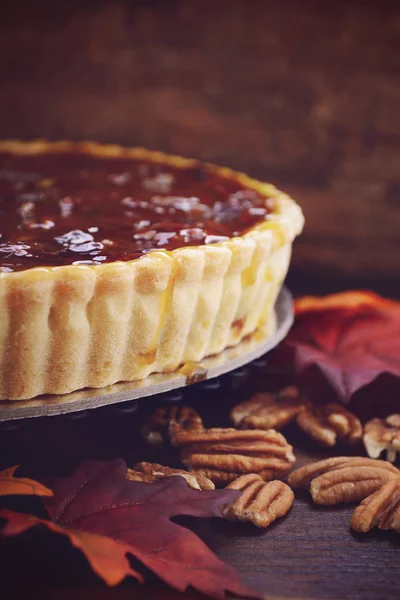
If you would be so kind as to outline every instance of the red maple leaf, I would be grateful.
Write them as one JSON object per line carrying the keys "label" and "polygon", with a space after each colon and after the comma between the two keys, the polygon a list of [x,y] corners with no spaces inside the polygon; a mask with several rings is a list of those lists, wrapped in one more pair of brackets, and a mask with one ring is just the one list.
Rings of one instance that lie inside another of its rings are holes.
{"label": "red maple leaf", "polygon": [[232,501],[237,496],[229,490],[219,491],[199,491],[190,489],[182,477],[170,477],[150,484],[126,480],[126,464],[119,459],[107,462],[86,461],[69,478],[55,478],[47,482],[54,490],[54,499],[44,502],[51,521],[7,510],[0,511],[0,518],[7,520],[2,533],[6,536],[17,535],[38,524],[42,524],[52,531],[67,536],[72,544],[84,553],[93,570],[109,585],[115,585],[122,581],[127,574],[142,582],[142,576],[129,565],[127,554],[133,555],[165,582],[181,592],[191,586],[202,593],[218,599],[225,598],[225,590],[241,597],[258,597],[255,593],[242,584],[233,568],[224,563],[191,531],[171,521],[172,516],[187,515],[202,517],[221,517],[219,507]]}
{"label": "red maple leaf", "polygon": [[295,369],[299,372],[314,364],[322,371],[339,396],[347,402],[356,391],[370,383],[382,373],[388,373],[400,377],[400,304],[383,298],[373,293],[353,291],[337,294],[323,298],[306,297],[296,301],[296,318],[295,323],[283,345],[294,348]]}
{"label": "red maple leaf", "polygon": [[53,492],[40,483],[27,478],[17,478],[13,476],[18,467],[19,466],[14,466],[0,472],[0,496],[13,495],[32,495],[45,497],[46,496],[52,496]]}

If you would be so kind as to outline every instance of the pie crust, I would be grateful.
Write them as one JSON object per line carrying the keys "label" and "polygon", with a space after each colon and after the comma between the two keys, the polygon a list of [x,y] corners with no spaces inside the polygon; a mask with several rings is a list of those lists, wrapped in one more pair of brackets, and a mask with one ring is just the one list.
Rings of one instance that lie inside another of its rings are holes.
{"label": "pie crust", "polygon": [[[248,188],[275,199],[275,208],[268,218],[242,235],[212,245],[186,246],[171,251],[155,250],[139,258],[96,265],[66,265],[0,273],[0,399],[19,400],[46,394],[63,394],[87,387],[102,387],[118,382],[145,378],[151,373],[172,371],[187,363],[196,362],[236,344],[262,326],[274,332],[274,304],[288,269],[293,239],[302,231],[304,219],[300,207],[289,197],[272,186],[226,168],[207,165],[223,177],[234,177]],[[65,152],[83,152],[96,157],[130,157],[178,167],[190,167],[195,161],[142,149],[92,143],[50,142],[40,140],[31,142],[8,141],[0,142],[0,150],[18,154],[35,154]]]}

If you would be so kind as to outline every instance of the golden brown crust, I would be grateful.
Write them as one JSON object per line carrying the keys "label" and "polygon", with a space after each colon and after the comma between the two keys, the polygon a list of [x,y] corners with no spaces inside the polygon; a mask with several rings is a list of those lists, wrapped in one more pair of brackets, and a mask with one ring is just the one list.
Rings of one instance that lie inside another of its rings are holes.
{"label": "golden brown crust", "polygon": [[[209,165],[223,177],[233,177],[248,187],[276,199],[276,207],[268,219],[242,236],[208,246],[186,247],[170,251],[155,251],[135,260],[97,265],[38,267],[29,270],[0,274],[0,399],[25,399],[47,393],[56,394],[69,392],[85,387],[102,387],[120,381],[146,378],[150,373],[174,370],[184,363],[201,359],[236,344],[260,326],[270,322],[274,304],[288,268],[292,242],[304,225],[301,210],[295,202],[272,186],[255,180],[226,168]],[[183,167],[197,164],[193,160],[137,148],[125,148],[88,142],[48,142],[41,140],[26,142],[9,140],[0,142],[0,150],[20,154],[82,152],[99,157],[130,157]],[[241,328],[232,325],[241,322]]]}

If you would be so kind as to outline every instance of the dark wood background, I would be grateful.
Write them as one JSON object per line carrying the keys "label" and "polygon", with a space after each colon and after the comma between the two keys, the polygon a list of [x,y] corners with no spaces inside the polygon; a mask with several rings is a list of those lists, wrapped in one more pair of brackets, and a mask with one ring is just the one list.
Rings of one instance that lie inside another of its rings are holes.
{"label": "dark wood background", "polygon": [[228,165],[277,183],[296,197],[304,208],[308,224],[294,254],[292,277],[301,292],[309,290],[316,279],[325,280],[325,288],[367,286],[373,273],[377,290],[394,294],[400,269],[399,251],[400,239],[400,11],[398,1],[314,0],[117,0],[111,1],[44,0],[36,2],[16,0],[0,3],[0,137],[35,137],[84,139],[143,145]]}

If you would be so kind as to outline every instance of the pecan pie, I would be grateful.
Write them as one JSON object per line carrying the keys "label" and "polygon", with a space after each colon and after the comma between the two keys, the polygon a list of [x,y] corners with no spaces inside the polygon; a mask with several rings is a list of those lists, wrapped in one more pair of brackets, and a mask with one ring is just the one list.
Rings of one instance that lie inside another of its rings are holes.
{"label": "pecan pie", "polygon": [[273,332],[273,306],[289,264],[292,242],[303,226],[303,216],[295,202],[272,186],[230,170],[156,152],[87,143],[6,141],[0,144],[0,399],[24,399],[47,393],[65,393],[85,387],[102,387],[119,381],[146,378],[150,373],[176,370],[181,365],[224,350],[261,326]]}

